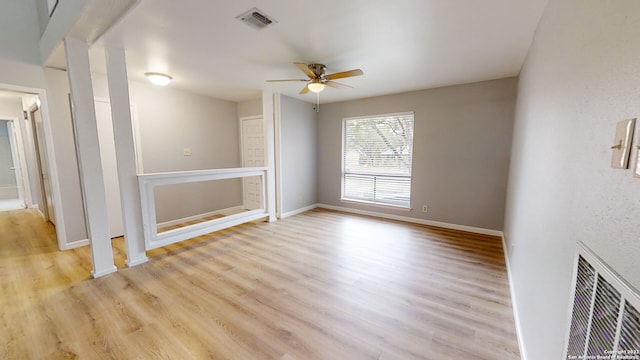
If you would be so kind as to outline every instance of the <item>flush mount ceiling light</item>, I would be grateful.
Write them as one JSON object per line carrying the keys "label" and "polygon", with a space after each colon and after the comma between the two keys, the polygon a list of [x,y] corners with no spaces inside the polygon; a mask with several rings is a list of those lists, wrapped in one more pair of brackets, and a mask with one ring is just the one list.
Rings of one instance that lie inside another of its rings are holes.
{"label": "flush mount ceiling light", "polygon": [[318,93],[324,90],[325,88],[325,84],[321,83],[318,79],[313,79],[307,86],[310,91],[316,93]]}
{"label": "flush mount ceiling light", "polygon": [[154,72],[148,72],[144,74],[152,84],[160,86],[164,86],[168,85],[171,81],[172,77],[166,74]]}

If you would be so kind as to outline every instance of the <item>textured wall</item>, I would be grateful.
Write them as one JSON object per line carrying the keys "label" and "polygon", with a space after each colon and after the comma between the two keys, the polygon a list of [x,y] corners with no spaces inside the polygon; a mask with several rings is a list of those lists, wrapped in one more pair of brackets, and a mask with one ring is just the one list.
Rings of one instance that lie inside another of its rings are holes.
{"label": "textured wall", "polygon": [[505,226],[505,233],[515,286],[516,303],[529,360],[561,359],[566,328],[575,242],[583,241],[633,285],[640,288],[640,179],[632,177],[632,170],[620,170],[609,168],[616,121],[640,116],[640,2],[633,0],[550,0],[521,74],[516,114]]}

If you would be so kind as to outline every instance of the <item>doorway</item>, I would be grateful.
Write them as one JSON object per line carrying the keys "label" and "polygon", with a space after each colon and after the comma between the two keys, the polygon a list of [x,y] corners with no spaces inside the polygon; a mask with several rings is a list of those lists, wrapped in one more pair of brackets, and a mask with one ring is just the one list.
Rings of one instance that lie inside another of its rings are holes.
{"label": "doorway", "polygon": [[25,207],[22,179],[19,157],[19,151],[14,122],[11,120],[0,120],[0,211],[4,211],[20,209]]}

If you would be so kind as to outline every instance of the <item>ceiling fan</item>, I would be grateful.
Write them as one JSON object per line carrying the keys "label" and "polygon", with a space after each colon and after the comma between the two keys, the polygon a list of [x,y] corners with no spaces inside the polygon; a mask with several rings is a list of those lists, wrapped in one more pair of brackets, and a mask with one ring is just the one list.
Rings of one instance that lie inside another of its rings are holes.
{"label": "ceiling fan", "polygon": [[278,82],[301,81],[307,82],[304,88],[298,94],[305,94],[309,92],[319,93],[327,86],[335,88],[353,88],[350,86],[333,81],[333,80],[350,77],[363,75],[363,71],[359,69],[352,70],[330,74],[325,74],[326,70],[326,66],[322,64],[313,64],[297,63],[296,61],[295,65],[308,76],[308,79],[297,79],[275,80],[267,80],[267,82]]}

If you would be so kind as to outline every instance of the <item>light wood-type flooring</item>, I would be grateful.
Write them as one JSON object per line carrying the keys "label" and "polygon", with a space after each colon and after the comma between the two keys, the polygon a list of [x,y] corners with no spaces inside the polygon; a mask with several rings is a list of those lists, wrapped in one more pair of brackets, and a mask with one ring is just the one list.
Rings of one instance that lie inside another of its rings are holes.
{"label": "light wood-type flooring", "polygon": [[[89,248],[57,252],[54,231],[33,209],[0,213],[0,359],[279,359],[283,360],[412,359],[519,359],[507,278],[500,238],[320,210],[314,210],[272,223],[246,224],[150,252],[150,262],[94,280],[90,278]],[[124,266],[123,241],[113,240],[117,266]]]}

